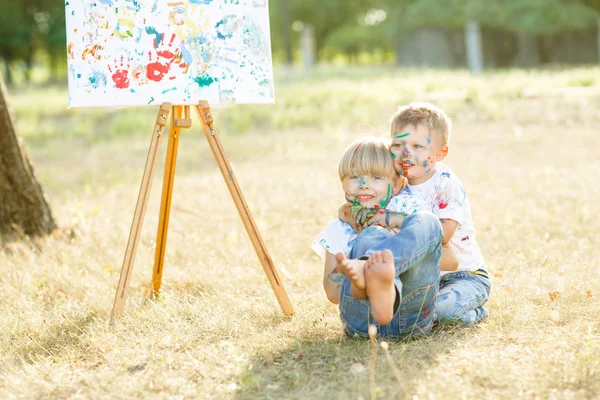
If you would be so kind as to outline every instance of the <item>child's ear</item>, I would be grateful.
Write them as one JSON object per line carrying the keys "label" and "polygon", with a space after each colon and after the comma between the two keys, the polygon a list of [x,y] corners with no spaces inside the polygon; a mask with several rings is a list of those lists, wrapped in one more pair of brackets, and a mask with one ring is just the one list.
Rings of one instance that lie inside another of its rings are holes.
{"label": "child's ear", "polygon": [[442,161],[445,159],[447,155],[449,150],[448,145],[442,145],[439,152],[437,154],[437,161]]}

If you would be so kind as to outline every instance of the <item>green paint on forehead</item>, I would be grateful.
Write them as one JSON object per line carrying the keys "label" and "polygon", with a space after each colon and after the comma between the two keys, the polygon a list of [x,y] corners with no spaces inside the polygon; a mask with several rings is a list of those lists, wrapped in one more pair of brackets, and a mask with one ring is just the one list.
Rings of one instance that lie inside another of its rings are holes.
{"label": "green paint on forehead", "polygon": [[391,184],[388,184],[388,191],[385,199],[380,201],[380,205],[382,208],[386,206],[389,201],[391,194]]}
{"label": "green paint on forehead", "polygon": [[401,134],[395,133],[395,138],[402,138],[406,137],[410,135],[410,133],[406,132],[408,133]]}

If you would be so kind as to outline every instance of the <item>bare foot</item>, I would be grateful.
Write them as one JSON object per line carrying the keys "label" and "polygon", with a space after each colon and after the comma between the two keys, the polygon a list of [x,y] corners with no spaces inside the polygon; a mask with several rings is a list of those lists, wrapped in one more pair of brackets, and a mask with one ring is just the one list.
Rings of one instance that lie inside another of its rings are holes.
{"label": "bare foot", "polygon": [[387,325],[393,319],[393,310],[396,294],[396,290],[394,285],[395,269],[393,253],[389,250],[385,250],[382,252],[377,252],[372,255],[367,262],[365,269],[366,290],[371,307],[374,320],[381,325]]}
{"label": "bare foot", "polygon": [[338,253],[336,256],[337,263],[335,268],[337,272],[347,277],[351,281],[350,289],[353,297],[360,300],[368,298],[367,297],[364,267],[367,261],[354,259],[347,259],[342,253]]}

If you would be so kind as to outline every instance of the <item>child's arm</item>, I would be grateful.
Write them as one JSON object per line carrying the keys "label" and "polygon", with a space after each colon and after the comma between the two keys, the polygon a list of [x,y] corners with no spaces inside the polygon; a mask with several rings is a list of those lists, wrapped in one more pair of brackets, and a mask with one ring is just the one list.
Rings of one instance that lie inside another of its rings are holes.
{"label": "child's arm", "polygon": [[447,246],[458,227],[458,222],[454,220],[450,219],[440,219],[441,224],[443,233],[442,244],[442,250],[440,260],[440,270],[445,271],[457,271],[459,264],[458,258],[452,249]]}
{"label": "child's arm", "polygon": [[440,219],[440,221],[442,225],[443,236],[442,243],[444,245],[448,243],[450,243],[449,242],[456,231],[459,223],[457,221],[450,219]]}
{"label": "child's arm", "polygon": [[349,224],[354,227],[358,233],[370,225],[377,225],[387,227],[388,229],[401,228],[403,221],[407,215],[403,213],[395,212],[385,209],[369,209],[359,206],[354,206],[350,203],[346,203],[341,206],[338,212],[338,217],[341,221]]}
{"label": "child's arm", "polygon": [[324,269],[323,286],[329,301],[335,304],[339,304],[342,284],[343,279],[343,275],[338,273],[334,270],[336,266],[337,262],[334,254],[327,252],[326,255]]}
{"label": "child's arm", "polygon": [[459,263],[458,259],[455,253],[451,248],[446,245],[442,245],[440,260],[440,271],[455,271],[458,269]]}

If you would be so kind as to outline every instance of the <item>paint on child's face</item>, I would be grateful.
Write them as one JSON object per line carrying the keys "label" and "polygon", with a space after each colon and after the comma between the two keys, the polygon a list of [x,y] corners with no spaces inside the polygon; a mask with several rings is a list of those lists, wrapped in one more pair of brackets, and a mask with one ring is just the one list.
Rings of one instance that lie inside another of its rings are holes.
{"label": "paint on child's face", "polygon": [[360,205],[369,208],[376,208],[385,207],[389,201],[393,193],[393,178],[380,175],[366,175],[360,176],[358,174],[345,177],[342,181],[343,189],[345,194],[346,200],[356,205]]}
{"label": "paint on child's face", "polygon": [[432,134],[431,130],[425,124],[420,124],[416,126],[411,124],[403,128],[402,133],[393,133],[391,149],[394,161],[394,166],[398,173],[407,177],[409,184],[416,184],[423,183],[435,173],[435,163],[440,160],[441,140],[438,135]]}

